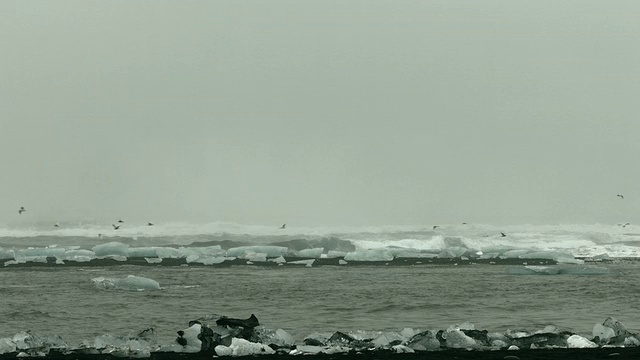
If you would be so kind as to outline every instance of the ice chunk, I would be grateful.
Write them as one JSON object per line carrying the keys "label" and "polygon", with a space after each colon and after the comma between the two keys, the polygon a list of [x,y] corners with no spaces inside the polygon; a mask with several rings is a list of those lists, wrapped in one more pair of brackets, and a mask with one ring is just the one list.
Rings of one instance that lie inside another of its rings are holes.
{"label": "ice chunk", "polygon": [[397,353],[415,353],[415,352],[412,348],[402,345],[399,344],[397,345],[392,346],[392,349]]}
{"label": "ice chunk", "polygon": [[567,339],[567,343],[569,348],[593,348],[598,347],[598,345],[591,341],[581,336],[575,334],[571,336]]}
{"label": "ice chunk", "polygon": [[286,259],[282,256],[279,256],[279,257],[271,259],[268,261],[274,262],[278,264],[281,264],[286,263]]}
{"label": "ice chunk", "polygon": [[623,343],[624,346],[631,346],[635,347],[640,346],[640,341],[637,337],[633,336],[628,336],[630,337],[626,337]]}
{"label": "ice chunk", "polygon": [[508,343],[503,340],[497,339],[491,341],[491,347],[494,349],[503,349],[508,347],[509,345]]}
{"label": "ice chunk", "polygon": [[346,256],[347,254],[347,252],[331,250],[326,254],[327,259],[328,258],[342,258]]}
{"label": "ice chunk", "polygon": [[20,256],[16,254],[15,262],[19,263],[36,262],[42,263],[46,263],[47,261],[47,257],[45,256]]}
{"label": "ice chunk", "polygon": [[410,328],[404,328],[400,333],[401,336],[406,339],[410,339],[412,337],[416,334],[416,331],[414,329]]}
{"label": "ice chunk", "polygon": [[573,257],[561,257],[555,260],[559,263],[570,264],[576,264],[581,265],[579,264],[584,264],[584,260],[580,259],[577,259]]}
{"label": "ice chunk", "polygon": [[560,273],[560,268],[553,266],[543,266],[529,265],[527,266],[511,268],[507,268],[507,272],[512,275],[556,275]]}
{"label": "ice chunk", "polygon": [[377,337],[371,341],[377,348],[387,348],[391,346],[396,345],[404,341],[406,339],[399,334],[394,332],[386,332],[381,334]]}
{"label": "ice chunk", "polygon": [[146,358],[150,357],[150,352],[156,348],[156,338],[154,328],[149,328],[135,335],[115,336],[108,334],[97,336],[94,341],[93,346],[100,353],[113,355],[117,357],[138,358]]}
{"label": "ice chunk", "polygon": [[244,258],[252,262],[266,262],[267,260],[268,255],[265,253],[248,253],[244,255]]}
{"label": "ice chunk", "polygon": [[619,321],[614,318],[609,317],[601,324],[596,324],[593,329],[594,340],[601,344],[619,344],[623,343],[625,339],[629,334],[625,326]]}
{"label": "ice chunk", "polygon": [[276,345],[280,347],[290,347],[295,345],[295,339],[288,333],[285,330],[281,329],[274,330],[270,329],[261,328],[256,330],[258,337],[260,343],[271,344]]}
{"label": "ice chunk", "polygon": [[448,328],[452,330],[454,329],[463,330],[475,330],[475,326],[473,323],[467,322],[463,322],[465,323],[453,325]]}
{"label": "ice chunk", "polygon": [[596,340],[600,343],[603,344],[607,344],[611,338],[615,337],[615,332],[612,328],[605,326],[601,324],[595,324],[592,332],[594,340]]}
{"label": "ice chunk", "polygon": [[246,254],[257,253],[266,254],[267,257],[274,257],[283,256],[287,253],[288,249],[287,247],[273,246],[244,246],[232,248],[227,250],[227,256],[237,257],[241,258],[245,258]]}
{"label": "ice chunk", "polygon": [[9,338],[0,338],[0,354],[15,352],[16,350],[16,344]]}
{"label": "ice chunk", "polygon": [[541,259],[545,259],[554,260],[560,262],[573,263],[577,263],[579,262],[574,262],[575,258],[570,252],[561,250],[554,251],[535,251],[529,252],[520,256],[520,258]]}
{"label": "ice chunk", "polygon": [[315,259],[306,259],[308,260],[305,260],[291,261],[286,264],[303,265],[304,265],[310,268],[315,261]]}
{"label": "ice chunk", "polygon": [[576,275],[602,275],[610,273],[607,268],[594,266],[560,265],[541,266],[535,265],[528,265],[528,266],[508,268],[507,272],[512,275],[561,275],[565,274]]}
{"label": "ice chunk", "polygon": [[291,335],[282,329],[277,329],[276,332],[276,337],[275,337],[277,340],[276,345],[283,346],[292,346],[295,344],[295,340],[292,335]]}
{"label": "ice chunk", "polygon": [[311,345],[298,345],[298,346],[288,354],[293,355],[298,355],[302,354],[309,355],[313,355],[321,353],[325,348],[326,347]]}
{"label": "ice chunk", "polygon": [[466,335],[463,331],[456,329],[448,329],[447,331],[443,332],[442,336],[446,343],[446,347],[450,348],[476,349],[479,348],[479,344],[472,338]]}
{"label": "ice chunk", "polygon": [[167,247],[156,248],[156,253],[159,258],[180,258],[180,252],[178,249]]}
{"label": "ice chunk", "polygon": [[305,257],[320,258],[324,251],[324,248],[320,247],[322,248],[305,249],[298,252],[298,256],[303,257]]}
{"label": "ice chunk", "polygon": [[534,334],[557,333],[559,333],[558,327],[554,325],[547,325],[541,330],[534,332]]}
{"label": "ice chunk", "polygon": [[178,332],[179,338],[175,341],[182,347],[176,352],[180,352],[193,353],[200,352],[202,348],[202,340],[201,342],[200,337],[202,330],[202,325],[199,323],[195,323],[186,329]]}
{"label": "ice chunk", "polygon": [[460,247],[454,246],[455,247],[450,247],[443,249],[442,250],[438,255],[439,258],[455,258],[460,257],[470,251],[468,248],[464,247]]}
{"label": "ice chunk", "polygon": [[502,253],[501,257],[506,258],[527,258],[529,257],[524,255],[529,253],[529,250],[523,249],[516,249],[514,250],[509,250]]}
{"label": "ice chunk", "polygon": [[431,331],[427,330],[427,331],[422,332],[415,335],[407,342],[407,346],[408,346],[415,350],[422,351],[431,351],[440,349],[441,345],[435,334]]}
{"label": "ice chunk", "polygon": [[160,247],[130,247],[128,250],[128,256],[131,257],[142,257],[155,258],[158,256],[157,251]]}
{"label": "ice chunk", "polygon": [[376,249],[372,250],[366,250],[351,252],[347,253],[344,257],[344,261],[392,261],[394,257],[388,251],[380,249]]}
{"label": "ice chunk", "polygon": [[187,256],[186,261],[188,263],[200,263],[206,265],[210,265],[223,263],[227,258],[222,256],[218,257],[214,257],[203,255],[192,254],[192,255]]}
{"label": "ice chunk", "polygon": [[339,346],[341,345],[333,346],[327,346],[305,345],[299,345],[293,350],[289,352],[289,355],[316,355],[321,353],[330,355],[333,354],[342,354],[350,352],[355,350],[347,346]]}
{"label": "ice chunk", "polygon": [[14,335],[12,339],[5,340],[7,349],[11,347],[12,342],[16,350],[25,350],[29,354],[42,353],[46,354],[51,349],[65,349],[69,347],[67,345],[60,336],[39,336],[28,331],[26,332],[20,332]]}
{"label": "ice chunk", "polygon": [[218,356],[247,356],[251,355],[274,354],[275,352],[273,349],[266,345],[257,343],[254,343],[244,339],[238,338],[233,338],[230,346],[219,345],[215,347],[215,351]]}
{"label": "ice chunk", "polygon": [[93,278],[92,280],[97,288],[107,290],[111,289],[128,290],[160,290],[160,286],[158,282],[152,279],[130,275],[125,278],[107,278],[101,277]]}
{"label": "ice chunk", "polygon": [[10,250],[6,250],[2,248],[0,248],[0,260],[10,259],[14,259],[14,253]]}
{"label": "ice chunk", "polygon": [[161,263],[163,259],[161,258],[146,258],[145,256],[145,260],[147,261],[147,263],[155,264],[154,263],[158,264],[156,263]]}
{"label": "ice chunk", "polygon": [[66,249],[60,248],[53,246],[41,248],[36,248],[20,249],[14,250],[14,256],[16,259],[24,257],[24,258],[39,257],[55,257],[64,254],[65,250]]}
{"label": "ice chunk", "polygon": [[121,256],[127,257],[129,254],[129,246],[118,242],[112,242],[108,243],[95,246],[92,249],[96,256],[101,257],[116,255]]}
{"label": "ice chunk", "polygon": [[340,259],[338,263],[340,264],[338,265],[347,265],[348,263],[348,262],[342,259]]}
{"label": "ice chunk", "polygon": [[68,250],[64,253],[64,257],[62,257],[62,260],[65,260],[79,262],[87,262],[97,257],[94,252],[89,250],[74,249],[72,250]]}

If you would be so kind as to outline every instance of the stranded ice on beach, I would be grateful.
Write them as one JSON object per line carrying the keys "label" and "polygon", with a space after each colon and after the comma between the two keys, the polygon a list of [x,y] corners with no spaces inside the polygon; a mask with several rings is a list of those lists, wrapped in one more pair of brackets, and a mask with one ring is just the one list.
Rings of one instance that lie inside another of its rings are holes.
{"label": "stranded ice on beach", "polygon": [[0,338],[0,354],[15,353],[20,357],[31,356],[45,356],[53,350],[69,354],[109,354],[121,357],[149,357],[154,353],[199,353],[221,356],[239,356],[277,354],[285,355],[318,354],[388,351],[399,353],[407,353],[464,349],[473,351],[567,348],[640,347],[639,334],[628,331],[621,322],[613,318],[607,318],[604,322],[595,324],[590,339],[550,325],[538,331],[510,330],[501,333],[475,329],[474,324],[466,323],[452,326],[443,330],[425,330],[406,328],[400,331],[372,332],[358,331],[350,333],[341,332],[308,334],[300,343],[284,330],[261,326],[256,316],[252,314],[248,318],[242,319],[216,315],[206,316],[189,322],[188,327],[177,331],[177,337],[172,344],[157,344],[155,329],[146,329],[134,335],[100,335],[92,341],[84,341],[78,348],[70,347],[59,335],[43,336],[30,332],[21,332],[9,338]]}

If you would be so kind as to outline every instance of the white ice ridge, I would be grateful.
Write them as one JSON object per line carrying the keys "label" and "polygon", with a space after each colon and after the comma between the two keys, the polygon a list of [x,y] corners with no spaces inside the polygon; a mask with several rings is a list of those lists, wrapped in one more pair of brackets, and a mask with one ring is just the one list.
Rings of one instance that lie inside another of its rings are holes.
{"label": "white ice ridge", "polygon": [[[187,263],[198,263],[206,265],[218,264],[238,258],[253,262],[265,262],[271,259],[289,257],[312,258],[330,258],[343,257],[345,261],[369,261],[384,262],[391,261],[396,258],[428,258],[501,259],[547,259],[568,264],[582,264],[584,260],[575,258],[570,252],[562,250],[550,250],[540,251],[528,249],[498,248],[492,248],[480,250],[463,246],[456,246],[446,247],[437,253],[431,253],[416,249],[402,248],[387,248],[365,249],[348,252],[329,250],[322,254],[323,248],[316,248],[297,251],[290,251],[287,247],[271,246],[253,246],[232,248],[227,250],[222,249],[219,245],[206,247],[182,247],[178,248],[164,247],[133,247],[117,242],[111,242],[106,244],[99,245],[90,250],[73,247],[68,249],[61,247],[51,247],[5,250],[0,248],[0,254],[5,266],[30,262],[37,262],[46,263],[51,257],[59,264],[63,264],[67,261],[82,262],[88,262],[95,259],[110,259],[120,261],[125,261],[130,258],[146,258],[148,263],[160,262],[164,259],[185,259]],[[608,254],[599,258],[609,258]]]}
{"label": "white ice ridge", "polygon": [[[44,262],[53,257],[60,265],[67,261],[84,262],[94,259],[107,259],[124,260],[130,258],[182,258],[191,263],[216,264],[237,257],[254,263],[278,257],[323,258],[346,257],[346,261],[386,261],[403,257],[489,259],[494,258],[524,258],[549,259],[564,263],[581,263],[576,257],[616,258],[621,257],[640,257],[640,231],[633,225],[619,226],[615,224],[538,226],[528,225],[499,227],[488,225],[467,224],[430,226],[419,226],[359,228],[295,228],[277,229],[272,227],[219,223],[199,225],[173,224],[146,226],[125,224],[126,226],[116,231],[108,227],[82,224],[75,227],[39,229],[0,229],[0,258],[7,266],[29,262]],[[229,248],[223,248],[216,242],[227,242]],[[82,247],[90,243],[99,244],[90,248]],[[25,242],[32,246],[25,248]]]}

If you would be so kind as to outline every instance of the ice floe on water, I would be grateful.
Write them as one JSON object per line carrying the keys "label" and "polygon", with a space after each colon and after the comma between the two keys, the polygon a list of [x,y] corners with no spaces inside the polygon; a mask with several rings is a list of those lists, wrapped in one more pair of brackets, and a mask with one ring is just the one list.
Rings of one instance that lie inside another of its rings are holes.
{"label": "ice floe on water", "polygon": [[512,275],[590,275],[605,275],[609,273],[609,269],[601,266],[567,265],[561,264],[559,265],[551,265],[547,266],[537,265],[528,265],[520,267],[511,267],[507,269],[507,272]]}
{"label": "ice floe on water", "polygon": [[160,290],[161,288],[159,283],[152,279],[133,275],[129,275],[124,278],[112,278],[98,277],[91,279],[97,288],[104,290],[128,290],[132,291],[155,290]]}

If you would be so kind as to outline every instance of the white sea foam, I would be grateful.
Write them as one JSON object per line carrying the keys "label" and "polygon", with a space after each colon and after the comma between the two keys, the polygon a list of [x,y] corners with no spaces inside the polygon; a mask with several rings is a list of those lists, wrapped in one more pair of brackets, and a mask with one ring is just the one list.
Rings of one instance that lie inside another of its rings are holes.
{"label": "white sea foam", "polygon": [[[501,226],[468,224],[462,225],[441,225],[435,230],[428,226],[340,227],[311,228],[291,227],[282,230],[272,226],[253,226],[219,222],[199,225],[175,223],[153,226],[126,224],[114,231],[110,224],[71,226],[52,229],[35,226],[23,228],[0,228],[0,259],[21,261],[54,257],[63,261],[87,261],[93,258],[106,257],[186,258],[191,257],[218,259],[222,257],[250,258],[256,254],[266,254],[267,258],[289,255],[305,257],[341,257],[351,253],[351,257],[370,258],[364,254],[384,253],[394,257],[427,257],[431,256],[452,257],[464,256],[489,258],[498,256],[517,257],[532,256],[572,262],[574,257],[640,257],[640,231],[632,225],[624,227],[613,225],[519,225]],[[240,246],[224,249],[219,245],[208,246],[206,242],[215,244],[216,241],[229,241]],[[330,238],[333,242],[319,243]],[[292,241],[298,241],[293,245],[286,245]]]}

